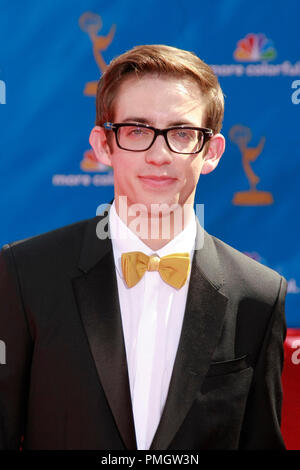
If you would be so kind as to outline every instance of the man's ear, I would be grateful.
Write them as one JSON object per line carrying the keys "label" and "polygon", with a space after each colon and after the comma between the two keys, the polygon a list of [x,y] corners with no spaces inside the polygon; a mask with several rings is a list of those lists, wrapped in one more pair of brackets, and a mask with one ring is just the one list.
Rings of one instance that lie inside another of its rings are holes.
{"label": "man's ear", "polygon": [[225,137],[221,134],[216,134],[210,139],[208,149],[204,157],[203,158],[204,162],[202,167],[201,174],[207,174],[214,170],[217,166],[224,152],[225,148]]}
{"label": "man's ear", "polygon": [[96,157],[98,161],[108,166],[112,166],[111,157],[111,151],[107,141],[105,130],[99,126],[95,126],[90,133],[89,142],[93,149]]}

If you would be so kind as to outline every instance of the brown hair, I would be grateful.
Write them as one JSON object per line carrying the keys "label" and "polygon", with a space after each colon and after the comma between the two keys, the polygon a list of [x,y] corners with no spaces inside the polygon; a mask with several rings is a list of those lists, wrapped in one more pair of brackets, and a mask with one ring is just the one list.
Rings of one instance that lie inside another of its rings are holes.
{"label": "brown hair", "polygon": [[217,133],[221,130],[224,112],[224,99],[222,91],[217,78],[212,69],[196,55],[194,53],[169,46],[163,45],[144,45],[137,46],[112,60],[108,67],[100,79],[98,85],[96,99],[96,125],[102,125],[104,122],[113,120],[113,102],[120,86],[123,81],[134,74],[138,77],[148,74],[157,74],[166,76],[190,78],[196,82],[207,102],[204,125]]}

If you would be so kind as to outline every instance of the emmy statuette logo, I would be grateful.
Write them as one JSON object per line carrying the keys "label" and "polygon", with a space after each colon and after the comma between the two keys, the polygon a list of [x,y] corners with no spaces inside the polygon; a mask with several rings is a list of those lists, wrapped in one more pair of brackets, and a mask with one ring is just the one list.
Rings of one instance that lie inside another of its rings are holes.
{"label": "emmy statuette logo", "polygon": [[260,179],[254,172],[251,167],[250,163],[256,161],[259,156],[262,152],[265,142],[265,137],[261,137],[259,144],[255,147],[247,147],[252,138],[251,130],[247,127],[238,125],[232,127],[229,133],[230,140],[236,144],[241,152],[243,168],[249,183],[250,189],[247,191],[242,191],[235,193],[233,200],[234,205],[254,206],[257,205],[269,205],[274,203],[272,194],[269,192],[257,190],[256,187]]}
{"label": "emmy statuette logo", "polygon": [[[90,12],[86,12],[81,15],[79,19],[79,24],[80,28],[88,34],[92,44],[94,58],[98,66],[101,73],[105,71],[107,67],[102,55],[102,51],[106,50],[111,43],[113,39],[115,34],[116,26],[112,25],[109,32],[106,36],[96,34],[102,29],[102,20],[100,15]],[[95,96],[97,88],[98,80],[86,83],[84,90],[84,94],[88,96]]]}
{"label": "emmy statuette logo", "polygon": [[[113,23],[107,36],[97,34],[102,28],[103,23],[100,15],[92,12],[84,12],[79,19],[79,25],[82,30],[87,33],[91,41],[94,58],[102,75],[107,67],[107,65],[101,53],[108,48],[114,38],[116,27]],[[113,175],[111,167],[105,166],[98,161],[94,153],[93,149],[90,148],[84,152],[83,157],[80,163],[81,171],[88,172],[102,173],[103,174],[93,176],[92,179],[94,185],[109,185],[113,184]],[[98,81],[99,80],[87,82],[85,85],[83,93],[87,96],[96,96]]]}

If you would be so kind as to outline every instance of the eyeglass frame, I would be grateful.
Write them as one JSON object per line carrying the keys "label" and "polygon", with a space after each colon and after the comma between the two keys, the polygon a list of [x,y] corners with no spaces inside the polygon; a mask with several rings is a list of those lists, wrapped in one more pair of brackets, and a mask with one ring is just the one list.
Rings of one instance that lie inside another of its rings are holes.
{"label": "eyeglass frame", "polygon": [[[115,135],[117,146],[122,149],[127,151],[136,152],[143,152],[149,150],[154,143],[158,135],[163,135],[163,136],[168,147],[173,153],[188,155],[189,154],[196,154],[201,152],[205,144],[209,139],[213,137],[213,130],[209,128],[196,127],[183,125],[181,126],[172,126],[168,128],[163,129],[159,129],[147,124],[140,124],[127,122],[125,123],[116,123],[106,122],[101,126],[108,130],[112,130]],[[175,129],[187,129],[201,131],[203,134],[203,141],[200,149],[194,152],[178,152],[172,149],[168,141],[167,134],[170,130],[174,130]],[[118,137],[118,131],[120,127],[124,127],[129,126],[142,128],[146,128],[154,131],[154,135],[153,139],[151,143],[147,148],[140,150],[133,150],[122,147],[119,142]]]}

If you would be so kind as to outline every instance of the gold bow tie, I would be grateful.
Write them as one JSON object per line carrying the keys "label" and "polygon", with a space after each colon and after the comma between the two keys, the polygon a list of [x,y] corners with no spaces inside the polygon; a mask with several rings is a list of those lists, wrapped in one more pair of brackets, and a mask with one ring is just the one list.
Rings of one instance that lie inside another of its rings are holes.
{"label": "gold bow tie", "polygon": [[141,252],[128,252],[121,255],[121,262],[124,279],[128,287],[132,287],[136,285],[142,277],[146,271],[159,271],[160,275],[165,282],[178,289],[180,289],[185,283],[189,274],[190,264],[190,258],[189,253],[177,253],[160,258],[156,255],[148,256]]}

